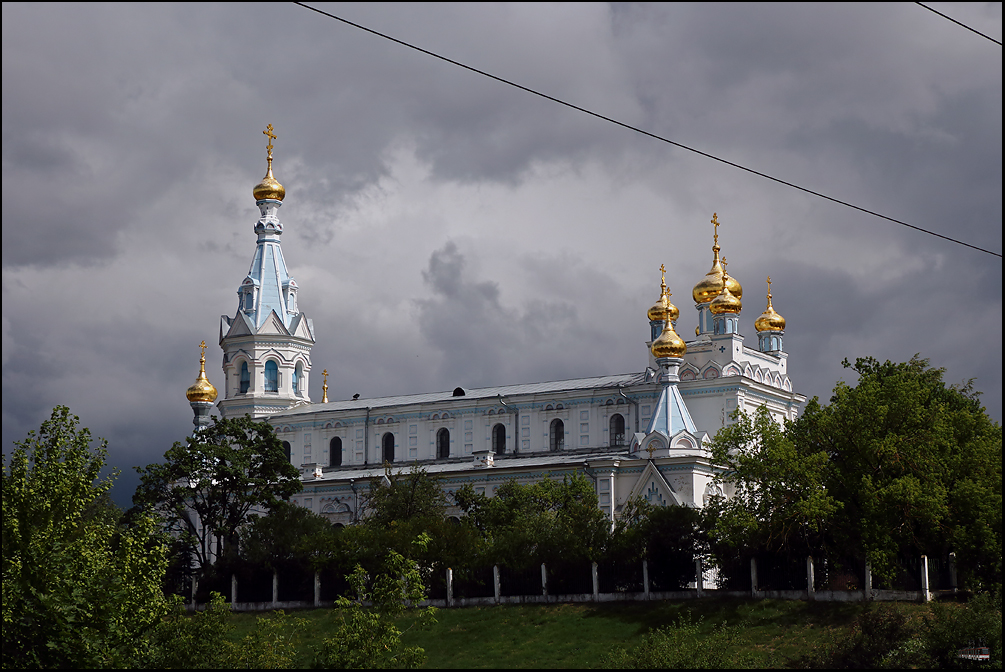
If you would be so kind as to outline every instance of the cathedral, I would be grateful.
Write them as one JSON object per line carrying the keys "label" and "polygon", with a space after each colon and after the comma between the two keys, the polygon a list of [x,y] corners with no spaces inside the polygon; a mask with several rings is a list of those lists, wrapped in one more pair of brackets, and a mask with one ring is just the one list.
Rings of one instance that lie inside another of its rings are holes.
{"label": "cathedral", "polygon": [[[743,289],[720,256],[717,215],[713,215],[712,267],[691,291],[698,319],[693,339],[686,341],[676,332],[680,310],[671,302],[663,268],[658,300],[644,313],[650,328],[645,369],[638,372],[565,380],[384,397],[328,401],[326,370],[320,403],[310,400],[311,350],[316,338],[312,321],[300,309],[297,283],[289,273],[281,246],[283,226],[278,214],[286,191],[272,173],[273,128],[268,125],[268,173],[252,191],[260,214],[254,228],[258,240],[249,272],[237,287],[237,312],[221,317],[219,340],[223,353],[223,396],[216,404],[223,417],[246,415],[271,422],[293,464],[300,468],[304,488],[293,501],[342,525],[356,521],[371,480],[384,476],[386,463],[396,470],[418,465],[439,479],[448,494],[466,484],[489,496],[508,479],[523,483],[581,473],[595,482],[599,506],[613,523],[626,502],[640,496],[655,504],[701,507],[717,492],[707,444],[735,410],[750,412],[763,405],[778,422],[794,419],[806,397],[792,391],[783,344],[785,320],[772,306],[769,277],[766,307],[755,322],[757,348],[746,345],[740,331]],[[204,353],[198,379],[187,393],[198,428],[208,423],[218,392],[206,378]]]}

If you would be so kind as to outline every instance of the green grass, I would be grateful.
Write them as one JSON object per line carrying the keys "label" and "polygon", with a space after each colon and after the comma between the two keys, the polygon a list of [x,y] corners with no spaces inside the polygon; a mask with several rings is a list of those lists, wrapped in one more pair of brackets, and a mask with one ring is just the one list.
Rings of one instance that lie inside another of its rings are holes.
{"label": "green grass", "polygon": [[[720,623],[741,627],[741,641],[735,648],[737,654],[748,653],[751,666],[772,667],[830,641],[832,637],[847,632],[856,616],[878,605],[723,598],[673,602],[536,605],[510,605],[438,610],[436,624],[424,629],[416,628],[408,616],[397,623],[404,632],[404,645],[424,647],[429,668],[579,668],[596,666],[603,655],[616,647],[633,648],[649,630],[676,622],[682,615],[701,620],[703,633]],[[299,665],[306,666],[310,661],[310,644],[317,644],[334,629],[335,617],[330,609],[300,611],[294,615],[309,620],[301,639]],[[250,632],[258,615],[244,614],[234,615],[235,640]],[[921,604],[902,604],[897,607],[916,617],[929,609]]]}

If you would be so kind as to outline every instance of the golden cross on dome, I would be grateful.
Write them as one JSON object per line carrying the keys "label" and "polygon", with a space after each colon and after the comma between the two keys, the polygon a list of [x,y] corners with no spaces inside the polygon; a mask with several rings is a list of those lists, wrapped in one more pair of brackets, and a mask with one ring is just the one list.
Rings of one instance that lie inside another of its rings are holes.
{"label": "golden cross on dome", "polygon": [[717,219],[717,213],[713,213],[713,217],[711,221],[714,226],[714,244],[718,246],[718,236],[717,229],[720,224]]}
{"label": "golden cross on dome", "polygon": [[770,276],[767,277],[768,291],[768,297],[770,300],[771,296],[771,280]]}
{"label": "golden cross on dome", "polygon": [[325,368],[322,373],[323,377],[323,396],[322,403],[328,403],[327,392],[328,387],[327,382],[328,372]]}
{"label": "golden cross on dome", "polygon": [[267,129],[263,133],[269,138],[269,142],[267,146],[268,156],[268,160],[271,161],[272,159],[272,154],[273,146],[272,141],[278,137],[274,132],[273,126],[271,123],[267,125]]}
{"label": "golden cross on dome", "polygon": [[656,449],[655,444],[655,442],[651,442],[647,448],[648,449],[646,449],[649,455],[649,459],[651,460]]}
{"label": "golden cross on dome", "polygon": [[665,286],[665,274],[666,270],[664,264],[661,264],[660,271],[661,269],[661,284]]}
{"label": "golden cross on dome", "polygon": [[207,347],[204,340],[200,343],[201,353],[201,359],[204,359]]}

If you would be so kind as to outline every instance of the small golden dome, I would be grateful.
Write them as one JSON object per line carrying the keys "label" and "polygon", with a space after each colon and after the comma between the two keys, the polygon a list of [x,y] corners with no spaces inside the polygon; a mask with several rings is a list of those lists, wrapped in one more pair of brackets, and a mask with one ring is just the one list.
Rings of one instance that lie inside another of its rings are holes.
{"label": "small golden dome", "polygon": [[674,330],[670,320],[666,320],[664,325],[664,329],[656,340],[651,344],[651,351],[654,357],[658,359],[663,358],[678,358],[683,357],[687,350],[686,344]]}
{"label": "small golden dome", "polygon": [[207,378],[205,372],[205,341],[201,343],[202,353],[200,359],[200,372],[195,383],[187,389],[186,394],[187,399],[191,402],[212,402],[216,400],[218,393],[216,389]]}
{"label": "small golden dome", "polygon": [[[717,215],[715,212],[711,221],[715,225],[714,243],[712,247],[713,255],[712,267],[701,281],[694,286],[692,296],[695,303],[700,304],[714,300],[721,292],[723,285],[724,270],[719,258],[720,248],[718,244],[717,228],[720,224],[717,220]],[[742,299],[742,285],[731,276],[727,276],[727,282],[731,294],[738,299]]]}
{"label": "small golden dome", "polygon": [[671,295],[665,281],[665,265],[661,265],[661,290],[660,297],[657,301],[647,312],[647,316],[650,321],[663,321],[669,318],[670,322],[675,322],[679,316],[679,309],[669,301]]}
{"label": "small golden dome", "polygon": [[282,201],[285,196],[285,188],[274,178],[272,170],[272,162],[270,157],[268,164],[268,169],[266,175],[261,182],[254,187],[253,192],[256,201],[270,199]]}
{"label": "small golden dome", "polygon": [[771,280],[769,275],[767,282],[769,287],[767,298],[767,306],[764,312],[759,316],[755,322],[755,328],[757,332],[768,331],[784,331],[786,322],[784,317],[777,313],[773,307],[771,302],[772,296],[770,289]]}
{"label": "small golden dome", "polygon": [[668,310],[669,303],[669,299],[665,291],[661,293],[660,298],[651,306],[647,312],[647,316],[650,321],[663,321]]}
{"label": "small golden dome", "polygon": [[254,187],[253,192],[256,201],[267,199],[277,200],[282,201],[285,196],[285,188],[274,178],[272,170],[272,151],[273,149],[272,140],[278,138],[274,133],[273,125],[268,123],[267,128],[263,133],[270,139],[267,145],[267,158],[268,166],[266,175],[260,183]]}
{"label": "small golden dome", "polygon": [[728,273],[724,269],[724,284],[718,296],[713,299],[709,307],[710,311],[716,315],[727,313],[739,313],[742,308],[742,304],[741,300],[730,292],[730,286]]}

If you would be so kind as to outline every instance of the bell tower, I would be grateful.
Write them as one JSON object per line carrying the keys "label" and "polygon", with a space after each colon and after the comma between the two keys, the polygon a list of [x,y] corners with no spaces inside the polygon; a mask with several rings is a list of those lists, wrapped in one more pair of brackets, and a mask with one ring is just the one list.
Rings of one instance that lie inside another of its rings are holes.
{"label": "bell tower", "polygon": [[308,386],[311,367],[310,353],[315,340],[313,322],[300,311],[297,300],[298,285],[288,271],[282,252],[280,240],[284,227],[277,214],[285,196],[285,189],[273,175],[272,141],[278,137],[270,123],[264,133],[269,139],[267,146],[267,174],[252,191],[260,214],[254,228],[257,238],[256,250],[248,273],[237,289],[238,305],[234,317],[221,316],[220,345],[223,350],[224,394],[218,405],[224,417],[247,415],[258,418],[305,403],[309,403]]}

